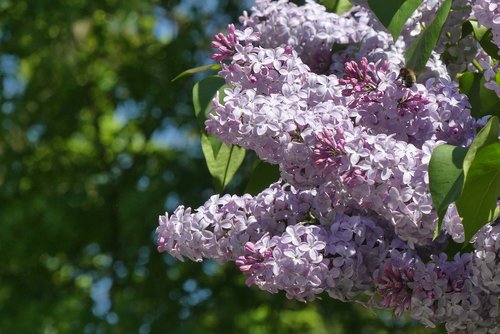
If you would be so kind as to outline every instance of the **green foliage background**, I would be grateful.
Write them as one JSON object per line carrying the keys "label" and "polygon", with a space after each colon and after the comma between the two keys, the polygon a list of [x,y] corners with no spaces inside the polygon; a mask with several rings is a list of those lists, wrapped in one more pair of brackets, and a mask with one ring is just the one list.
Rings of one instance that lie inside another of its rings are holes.
{"label": "green foliage background", "polygon": [[[198,207],[213,193],[213,186],[201,153],[197,127],[191,104],[191,90],[196,78],[169,81],[182,71],[208,62],[208,49],[211,36],[236,19],[249,1],[127,0],[0,0],[0,333],[382,333],[432,333],[405,319],[396,319],[389,313],[371,313],[359,305],[337,302],[325,295],[322,300],[307,304],[287,300],[283,294],[271,295],[244,285],[244,279],[232,265],[220,266],[212,262],[182,263],[156,252],[153,233],[159,216],[181,204]],[[242,192],[246,167],[227,191]]]}

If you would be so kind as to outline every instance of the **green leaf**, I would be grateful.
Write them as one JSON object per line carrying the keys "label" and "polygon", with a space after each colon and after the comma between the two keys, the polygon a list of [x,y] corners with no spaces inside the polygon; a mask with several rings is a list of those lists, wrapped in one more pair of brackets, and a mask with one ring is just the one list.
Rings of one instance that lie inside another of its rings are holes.
{"label": "green leaf", "polygon": [[497,201],[500,197],[500,140],[498,140],[482,148],[477,152],[466,176],[462,196],[456,201],[457,209],[463,223],[465,236],[465,243],[467,243],[474,234],[483,226],[494,219],[496,211],[498,210]]}
{"label": "green leaf", "polygon": [[495,92],[485,87],[485,80],[482,73],[464,72],[459,79],[459,87],[460,91],[468,96],[471,107],[471,115],[477,119],[487,115],[496,115],[500,116],[500,100]]}
{"label": "green leaf", "polygon": [[173,79],[172,78],[171,82],[177,81],[176,80],[186,76],[192,75],[210,70],[220,70],[222,65],[218,64],[209,64],[211,65],[206,65],[193,68],[186,70],[182,72]]}
{"label": "green leaf", "polygon": [[[216,76],[211,76],[203,79],[195,84],[193,88],[193,102],[195,114],[200,129],[202,133],[205,133],[205,128],[204,124],[212,107],[212,101],[218,90],[220,101],[224,95],[223,91],[227,87],[223,78]],[[216,155],[222,144],[215,136],[208,136],[209,139],[212,146],[212,150]]]}
{"label": "green leaf", "polygon": [[493,219],[492,219],[493,221],[497,219],[500,215],[500,207],[497,207],[494,213]]}
{"label": "green leaf", "polygon": [[476,137],[470,146],[466,155],[464,159],[463,165],[464,175],[467,181],[468,173],[469,169],[478,151],[482,148],[488,145],[497,141],[499,132],[499,122],[498,118],[494,116],[487,123],[481,130]]}
{"label": "green leaf", "polygon": [[327,12],[334,13],[335,11],[337,6],[338,0],[320,0],[319,3],[325,7]]}
{"label": "green leaf", "polygon": [[460,92],[468,96],[469,101],[471,105],[471,115],[477,119],[481,117],[481,101],[479,97],[479,93],[481,89],[481,84],[480,82],[483,75],[481,73],[465,72],[460,75],[459,80],[459,88]]}
{"label": "green leaf", "polygon": [[436,147],[433,151],[429,165],[429,185],[433,203],[439,219],[436,231],[439,232],[442,220],[448,208],[448,206],[459,198],[462,190],[464,180],[464,176],[462,167],[464,158],[467,152],[466,148],[444,144]]}
{"label": "green leaf", "polygon": [[337,14],[342,14],[348,11],[352,8],[352,4],[347,0],[338,0],[337,5],[335,12]]}
{"label": "green leaf", "polygon": [[205,134],[201,134],[201,140],[202,148],[206,161],[209,172],[216,181],[216,192],[220,193],[231,181],[244,159],[246,151],[243,149],[235,145],[227,146],[226,144],[222,144],[218,152],[214,152],[212,148],[212,144],[209,137]]}
{"label": "green leaf", "polygon": [[424,68],[432,52],[435,47],[440,36],[445,22],[448,16],[451,6],[452,0],[445,0],[437,12],[433,20],[426,29],[423,30],[417,38],[411,45],[405,54],[406,66],[418,72]]}
{"label": "green leaf", "polygon": [[319,3],[325,7],[328,13],[329,12],[334,13],[341,14],[349,10],[352,6],[352,4],[347,0],[320,0]]}
{"label": "green leaf", "polygon": [[226,86],[223,78],[216,76],[204,78],[193,86],[193,103],[197,120],[201,130],[201,142],[202,148],[209,171],[216,183],[216,191],[220,193],[229,183],[240,166],[245,156],[245,150],[235,145],[228,146],[220,142],[216,136],[205,134],[204,123],[212,107],[212,101],[218,91],[219,93],[219,99],[223,99],[223,91]]}
{"label": "green leaf", "polygon": [[201,129],[204,130],[204,123],[210,110],[212,106],[212,100],[220,88],[223,92],[225,81],[222,77],[215,76],[211,76],[203,79],[195,84],[193,88],[193,103],[196,119],[197,117]]}
{"label": "green leaf", "polygon": [[492,115],[500,117],[500,99],[496,93],[492,90],[486,87],[485,86],[486,81],[483,75],[481,79],[480,84],[479,98],[481,102],[480,117],[487,115]]}
{"label": "green leaf", "polygon": [[462,25],[461,39],[473,33],[473,28],[471,23],[469,22],[471,21],[465,21]]}
{"label": "green leaf", "polygon": [[500,71],[499,69],[496,73],[496,76],[495,77],[497,85],[500,86]]}
{"label": "green leaf", "polygon": [[368,4],[370,8],[375,14],[380,21],[389,31],[393,37],[393,40],[396,41],[404,25],[418,7],[422,2],[422,0],[387,0],[383,1],[379,0],[368,0]]}
{"label": "green leaf", "polygon": [[253,170],[249,180],[244,191],[252,195],[256,195],[269,186],[273,182],[277,181],[280,177],[280,173],[278,165],[272,165],[263,161],[259,161],[257,165]]}
{"label": "green leaf", "polygon": [[462,29],[462,36],[465,36],[472,32],[474,36],[479,43],[485,52],[493,58],[496,59],[500,59],[500,55],[498,54],[499,50],[498,46],[492,42],[493,35],[491,29],[489,29],[484,26],[480,26],[476,20],[470,20],[463,23]]}

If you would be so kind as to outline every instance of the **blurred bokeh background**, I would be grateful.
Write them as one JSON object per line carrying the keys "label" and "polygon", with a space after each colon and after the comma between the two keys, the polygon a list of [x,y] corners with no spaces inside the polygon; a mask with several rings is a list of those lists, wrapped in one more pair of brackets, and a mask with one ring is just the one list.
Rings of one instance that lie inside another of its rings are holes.
{"label": "blurred bokeh background", "polygon": [[[405,318],[397,319],[390,312],[372,313],[359,305],[337,302],[328,297],[308,304],[287,300],[283,294],[272,295],[244,285],[244,277],[231,265],[222,266],[209,261],[201,263],[181,262],[156,252],[154,237],[158,216],[180,204],[198,207],[213,193],[213,186],[201,153],[197,125],[191,105],[191,89],[197,77],[170,81],[185,69],[209,63],[209,47],[211,36],[237,20],[243,9],[249,9],[253,1],[222,0],[0,0],[0,333],[363,333],[432,333]],[[245,178],[245,167],[227,191],[240,194]]]}

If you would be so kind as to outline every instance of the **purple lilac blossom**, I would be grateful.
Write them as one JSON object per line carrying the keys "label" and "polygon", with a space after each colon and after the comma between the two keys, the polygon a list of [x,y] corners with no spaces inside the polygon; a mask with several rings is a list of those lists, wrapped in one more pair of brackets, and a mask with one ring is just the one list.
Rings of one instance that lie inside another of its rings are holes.
{"label": "purple lilac blossom", "polygon": [[472,255],[472,270],[473,274],[472,278],[474,283],[488,293],[498,296],[500,295],[500,225],[486,225],[476,234],[475,249]]}
{"label": "purple lilac blossom", "polygon": [[[212,45],[215,50],[212,57],[222,63],[221,75],[228,85],[222,103],[217,95],[205,129],[223,142],[255,151],[260,159],[279,166],[282,179],[255,196],[214,195],[199,209],[179,207],[170,215],[161,216],[157,232],[158,249],[182,260],[185,256],[194,261],[210,258],[223,262],[233,261],[247,277],[246,283],[272,293],[284,291],[288,298],[310,301],[325,293],[336,299],[355,300],[362,296],[371,296],[371,306],[394,309],[397,316],[406,311],[428,327],[443,323],[450,332],[483,332],[497,328],[500,323],[497,307],[500,285],[497,271],[498,229],[493,225],[480,231],[475,240],[476,251],[458,255],[450,261],[441,253],[447,234],[459,243],[465,236],[456,208],[452,205],[445,216],[440,238],[432,242],[437,220],[429,193],[427,168],[433,148],[442,143],[465,146],[472,142],[477,124],[471,117],[468,99],[459,92],[438,54],[434,52],[417,84],[407,88],[397,77],[402,64],[406,40],[392,41],[392,37],[373,22],[372,14],[358,7],[341,16],[326,12],[324,8],[308,0],[303,7],[285,1],[256,0],[252,13],[241,16],[242,30],[229,25],[227,34],[217,34]],[[416,15],[428,17],[429,8],[443,1],[425,1]],[[332,44],[345,45],[343,50],[331,53]]]}
{"label": "purple lilac blossom", "polygon": [[498,296],[486,293],[474,284],[471,278],[471,267],[470,254],[457,254],[452,261],[447,259],[447,255],[443,253],[439,255],[433,255],[428,263],[418,262],[415,268],[415,284],[413,288],[411,311],[412,316],[428,326],[433,327],[440,323],[445,323],[447,331],[451,333],[485,333],[489,329],[496,329],[499,319],[497,304],[498,304]]}

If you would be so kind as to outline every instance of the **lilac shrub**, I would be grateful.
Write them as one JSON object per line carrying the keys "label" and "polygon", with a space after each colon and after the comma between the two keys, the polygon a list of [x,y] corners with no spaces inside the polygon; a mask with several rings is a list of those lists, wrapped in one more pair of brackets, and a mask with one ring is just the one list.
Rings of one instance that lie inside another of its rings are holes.
{"label": "lilac shrub", "polygon": [[[425,15],[431,1],[424,3],[399,40],[395,42],[368,10],[358,6],[343,15],[327,13],[323,7],[308,0],[303,7],[285,1],[257,0],[252,10],[241,17],[241,30],[230,24],[226,34],[220,33],[214,37],[212,58],[222,63],[220,74],[227,83],[223,100],[216,96],[205,129],[226,144],[235,144],[255,152],[262,160],[279,166],[281,178],[256,196],[214,195],[199,209],[179,207],[170,215],[161,216],[157,231],[158,249],[181,259],[185,257],[198,262],[207,257],[222,262],[233,261],[247,277],[246,283],[272,293],[284,291],[287,297],[310,302],[322,294],[346,301],[370,299],[369,306],[394,309],[397,316],[406,311],[428,327],[443,323],[450,332],[481,332],[495,328],[500,320],[496,306],[500,293],[499,274],[496,268],[500,245],[496,226],[488,225],[477,235],[474,252],[459,254],[451,261],[442,253],[448,240],[463,241],[464,233],[456,208],[452,205],[445,216],[439,237],[433,241],[437,221],[428,187],[428,165],[433,148],[442,143],[463,146],[471,145],[478,123],[471,117],[468,98],[460,93],[447,67],[435,53],[417,82],[409,87],[398,76],[404,61],[403,53],[409,39],[415,35],[413,24]],[[449,19],[451,28],[471,12],[466,10]],[[448,45],[457,42],[451,33]],[[337,52],[331,45],[342,46]]]}

